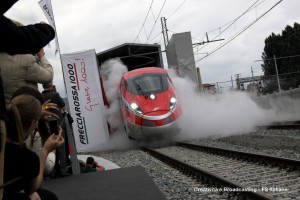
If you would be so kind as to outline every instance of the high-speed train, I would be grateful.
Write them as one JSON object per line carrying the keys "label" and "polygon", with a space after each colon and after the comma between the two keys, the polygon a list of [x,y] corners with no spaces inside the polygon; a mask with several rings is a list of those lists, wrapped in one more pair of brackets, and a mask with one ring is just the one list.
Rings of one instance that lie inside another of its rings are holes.
{"label": "high-speed train", "polygon": [[182,110],[177,97],[172,81],[168,75],[167,71],[164,69],[156,67],[147,67],[130,71],[123,75],[120,84],[119,92],[120,96],[120,104],[124,126],[129,138],[141,141],[142,140],[154,140],[168,138],[174,136],[178,130],[178,120],[182,114]]}

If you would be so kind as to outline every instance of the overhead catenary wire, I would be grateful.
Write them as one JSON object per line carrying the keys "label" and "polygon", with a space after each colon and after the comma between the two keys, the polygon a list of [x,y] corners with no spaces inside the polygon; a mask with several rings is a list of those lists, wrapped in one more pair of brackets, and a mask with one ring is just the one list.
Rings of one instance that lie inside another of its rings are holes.
{"label": "overhead catenary wire", "polygon": [[170,16],[166,18],[167,20],[171,18],[183,5],[187,0],[184,0],[179,6]]}
{"label": "overhead catenary wire", "polygon": [[154,21],[155,21],[155,15],[152,8],[151,9],[151,13]]}
{"label": "overhead catenary wire", "polygon": [[164,0],[164,2],[157,16],[157,18],[156,18],[154,23],[151,29],[149,36],[147,38],[146,44],[147,44],[150,37],[153,31],[158,19],[159,19],[161,13],[165,5],[166,1],[167,0]]}
{"label": "overhead catenary wire", "polygon": [[[210,32],[218,31],[224,27],[230,24],[235,21],[236,21],[236,19],[240,17],[240,16],[230,21],[223,25],[213,29],[209,31],[206,32],[208,33],[212,33]],[[250,6],[253,7],[249,9],[245,14],[251,11],[255,8],[256,8],[264,2],[267,0],[262,0],[264,1],[260,2],[256,5],[255,6]],[[254,3],[256,4],[256,2]]]}
{"label": "overhead catenary wire", "polygon": [[[149,39],[149,43],[156,39],[157,37],[162,36],[162,32],[161,32],[155,36],[150,40]],[[159,41],[158,43],[160,43]]]}
{"label": "overhead catenary wire", "polygon": [[243,29],[238,33],[233,36],[228,41],[224,43],[223,44],[212,51],[207,55],[197,60],[196,63],[200,61],[217,51],[226,45],[237,37],[244,32],[254,24],[258,21],[269,12],[273,9],[280,3],[284,0],[280,0],[269,9],[256,19],[249,24]]}
{"label": "overhead catenary wire", "polygon": [[142,30],[145,25],[145,23],[147,19],[153,4],[154,0],[152,0],[151,4],[150,5],[146,16],[140,29],[138,34],[133,42],[134,43],[135,43],[137,39],[138,39],[140,34]]}
{"label": "overhead catenary wire", "polygon": [[[211,40],[214,40],[215,39],[227,30],[234,24],[242,17],[246,14],[253,9],[253,7],[261,0],[256,0],[250,7],[246,9],[243,13],[233,20],[226,24],[226,25],[227,27],[223,30],[219,32],[220,33]],[[198,51],[197,52],[201,50],[207,46],[209,44],[207,44],[202,47],[203,48],[198,49]],[[220,27],[216,29],[214,29],[214,31],[216,30],[220,30]],[[228,24],[230,25],[227,26],[227,24]]]}
{"label": "overhead catenary wire", "polygon": [[[166,0],[164,2],[161,8],[157,17],[155,19],[155,16],[152,9],[154,0],[152,0],[152,1],[149,7],[147,14],[141,27],[138,34],[135,39],[133,43],[135,43],[137,39],[138,39],[140,34],[142,30],[145,26],[146,21],[151,11],[152,16],[154,20],[154,25],[153,25],[149,34],[146,33],[146,30],[144,30],[146,35],[147,40],[146,43],[147,45],[147,43],[152,41],[161,34],[162,33],[160,33],[153,38],[149,41],[149,37],[150,38],[154,28],[161,13],[163,8],[164,8],[166,1]],[[184,4],[187,0],[183,0],[183,1],[167,19],[170,19]]]}
{"label": "overhead catenary wire", "polygon": [[[150,5],[146,16],[143,23],[137,36],[132,44],[135,43],[136,40],[139,39],[139,36],[143,28],[145,28],[144,29],[146,36],[147,39],[146,44],[148,44],[150,36],[151,36],[154,28],[161,13],[165,5],[166,1],[166,0],[164,2],[160,10],[158,15],[155,20],[154,14],[152,9],[153,1],[154,0],[152,0],[151,5]],[[145,24],[150,12],[151,11],[153,18],[154,16],[155,21],[149,34],[146,33]],[[140,51],[143,47],[138,48],[135,52],[128,56],[120,57],[121,58],[134,57],[138,57],[151,58],[144,56],[144,55],[156,53],[166,52],[165,51],[153,52],[148,53],[136,54],[136,53]],[[161,31],[159,34],[154,37],[149,41],[151,41],[155,39],[160,35],[163,33]],[[141,66],[154,62],[152,60],[148,62],[138,66],[138,67]]]}
{"label": "overhead catenary wire", "polygon": [[[206,32],[207,33],[210,33],[218,30],[219,32],[219,34],[212,39],[214,39],[221,35],[222,33],[232,25],[244,15],[253,10],[254,9],[258,9],[256,8],[262,4],[262,3],[266,1],[267,0],[262,0],[263,1],[259,2],[260,0],[256,0],[244,13],[234,19],[219,27]],[[165,19],[168,19],[178,11],[186,1],[187,0],[184,0],[176,10],[168,17]],[[201,40],[195,37],[192,37],[192,39],[199,40],[199,41],[203,41],[203,40],[206,36],[206,34],[205,34]],[[169,30],[167,30],[174,33],[178,33],[177,32]],[[221,29],[224,27],[226,27],[225,29]],[[201,47],[200,51],[202,49]],[[257,17],[257,12],[256,15]],[[224,31],[221,31],[222,30]]]}
{"label": "overhead catenary wire", "polygon": [[[237,20],[241,18],[242,16],[251,11],[254,9],[258,9],[256,8],[266,1],[267,0],[264,0],[260,2],[257,1],[252,4],[245,12],[236,18],[232,20],[224,25],[209,31],[205,34],[218,30],[219,30],[219,34],[211,39],[213,40],[215,39],[223,33],[232,25],[237,22]],[[197,45],[197,49],[194,51],[194,55],[201,54],[206,54],[205,57],[201,57],[204,58],[215,52],[209,53],[205,52],[201,53],[197,53],[201,50],[207,46],[209,44],[206,44],[199,48]],[[256,20],[257,18],[257,10],[256,11]],[[202,59],[198,59],[196,62],[197,64],[197,62]],[[222,29],[222,28],[226,26],[228,26],[224,29]],[[202,37],[205,38],[205,35]],[[221,41],[220,44],[221,45],[222,45]],[[229,40],[228,44],[230,42]],[[222,32],[221,29],[223,30]],[[236,32],[235,34],[237,34]],[[220,48],[222,48],[221,46]]]}
{"label": "overhead catenary wire", "polygon": [[[300,57],[300,55],[294,55],[290,56],[279,57],[277,58],[276,56],[276,60],[288,58]],[[268,58],[270,59],[256,60],[253,62],[263,61],[274,60],[274,58]]]}
{"label": "overhead catenary wire", "polygon": [[[161,8],[157,16],[157,18],[156,18],[151,30],[148,36],[147,37],[146,43],[144,44],[148,44],[149,39],[152,34],[154,28],[161,13],[165,5],[166,1],[167,0],[165,0],[162,6],[161,7]],[[143,47],[141,47],[135,51],[132,55],[133,55],[140,51]]]}

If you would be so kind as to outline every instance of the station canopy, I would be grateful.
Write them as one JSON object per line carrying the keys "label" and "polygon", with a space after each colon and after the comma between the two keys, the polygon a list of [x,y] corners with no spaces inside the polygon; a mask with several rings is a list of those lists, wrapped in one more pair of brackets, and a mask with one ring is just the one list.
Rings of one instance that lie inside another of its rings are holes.
{"label": "station canopy", "polygon": [[159,67],[163,68],[163,65],[161,51],[161,46],[158,44],[144,44],[130,43],[126,43],[121,45],[120,45],[110,49],[104,51],[99,53],[97,53],[97,57],[99,64],[100,65],[106,61],[113,58],[120,58],[121,61],[127,66],[129,71],[140,68],[147,67]]}

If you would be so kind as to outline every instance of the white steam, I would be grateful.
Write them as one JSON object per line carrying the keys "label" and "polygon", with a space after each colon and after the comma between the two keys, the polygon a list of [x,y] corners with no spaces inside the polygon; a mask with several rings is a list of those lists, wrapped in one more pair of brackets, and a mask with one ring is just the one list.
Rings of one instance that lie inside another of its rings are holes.
{"label": "white steam", "polygon": [[123,149],[130,148],[134,146],[133,142],[129,140],[125,132],[121,116],[121,112],[119,102],[118,91],[120,82],[123,74],[128,71],[127,67],[118,59],[111,59],[102,64],[100,72],[103,82],[105,92],[109,105],[106,111],[106,119],[110,126],[110,138],[109,142],[102,146],[102,150],[115,149]]}
{"label": "white steam", "polygon": [[181,131],[178,136],[177,140],[183,140],[200,138],[202,137],[216,135],[225,135],[243,133],[254,129],[257,125],[268,121],[268,117],[271,113],[260,108],[245,92],[229,91],[222,94],[209,94],[199,93],[195,85],[192,81],[176,76],[171,69],[169,73],[176,89],[177,94],[182,107],[183,113],[179,123]]}
{"label": "white steam", "polygon": [[[254,130],[257,125],[266,124],[276,119],[278,113],[274,108],[263,109],[256,104],[247,92],[232,91],[228,91],[221,94],[211,94],[199,93],[195,83],[189,80],[176,76],[173,70],[169,70],[169,74],[173,82],[181,105],[183,113],[179,121],[180,131],[175,140],[181,140],[198,139],[204,137],[217,135],[224,136],[235,134],[242,134],[248,131]],[[107,119],[110,125],[110,141],[101,148],[106,149],[119,149],[134,148],[136,143],[128,139],[127,135],[124,130],[118,96],[119,83],[123,74],[127,72],[127,67],[118,59],[112,59],[103,64],[100,71],[109,105],[106,113]],[[158,144],[164,143],[164,141],[158,141]]]}

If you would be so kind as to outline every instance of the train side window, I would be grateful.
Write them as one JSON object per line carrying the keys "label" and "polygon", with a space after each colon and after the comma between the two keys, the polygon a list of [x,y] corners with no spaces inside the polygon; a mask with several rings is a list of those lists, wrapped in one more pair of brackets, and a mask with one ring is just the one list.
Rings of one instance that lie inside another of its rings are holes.
{"label": "train side window", "polygon": [[172,79],[168,76],[170,75],[167,75],[168,83],[169,81],[172,86],[173,84]]}
{"label": "train side window", "polygon": [[125,87],[128,92],[133,94],[137,94],[137,92],[132,80],[133,79],[126,79],[128,80],[124,81],[125,83]]}
{"label": "train side window", "polygon": [[122,94],[123,94],[123,78],[120,83],[119,89],[119,93]]}
{"label": "train side window", "polygon": [[124,90],[123,89],[123,81],[121,81],[120,86],[120,91]]}

